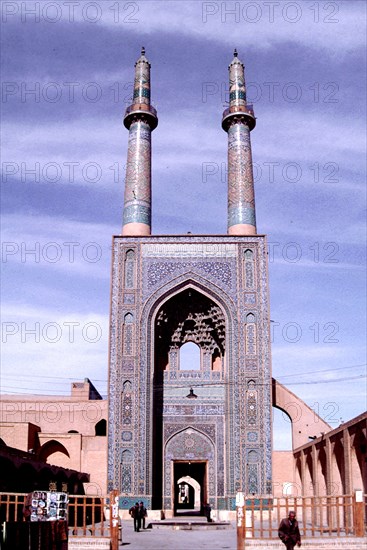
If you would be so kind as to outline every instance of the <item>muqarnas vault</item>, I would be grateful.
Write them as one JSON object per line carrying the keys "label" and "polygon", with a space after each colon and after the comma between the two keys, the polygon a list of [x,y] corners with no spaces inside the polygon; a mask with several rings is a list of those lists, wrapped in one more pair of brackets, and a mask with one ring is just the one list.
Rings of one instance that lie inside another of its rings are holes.
{"label": "muqarnas vault", "polygon": [[[141,499],[153,510],[164,510],[166,515],[184,509],[198,509],[208,502],[214,510],[235,510],[236,492],[263,495],[271,493],[271,371],[266,237],[256,232],[254,191],[250,134],[256,123],[252,106],[247,103],[243,64],[235,51],[229,70],[230,91],[229,106],[223,113],[222,126],[228,136],[228,234],[221,236],[151,236],[151,134],[158,124],[157,111],[150,105],[150,65],[143,50],[136,64],[133,99],[125,114],[124,123],[129,132],[122,235],[114,237],[112,276],[109,382],[109,489],[119,489],[124,509]],[[188,345],[196,349],[196,359],[188,362],[183,360]]]}

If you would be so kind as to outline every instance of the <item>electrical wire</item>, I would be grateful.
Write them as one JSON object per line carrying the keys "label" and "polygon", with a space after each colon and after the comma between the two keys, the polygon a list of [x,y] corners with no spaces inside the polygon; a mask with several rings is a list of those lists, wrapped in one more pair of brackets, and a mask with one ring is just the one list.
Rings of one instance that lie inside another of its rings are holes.
{"label": "electrical wire", "polygon": [[[301,373],[293,374],[279,375],[276,379],[281,379],[285,378],[302,376],[310,374],[317,374],[337,371],[357,368],[361,368],[366,366],[366,364],[362,364],[358,365],[354,365],[345,367],[341,367],[330,369],[326,369],[314,371],[309,371]],[[46,376],[48,375],[35,375],[25,373],[21,375],[22,378],[26,377],[47,379],[54,380],[76,381],[76,377]],[[2,377],[3,379],[7,378],[19,380],[19,376],[3,375]],[[107,383],[107,378],[101,379],[97,379],[93,378],[93,382],[103,382]],[[56,382],[53,384],[64,384],[67,382]],[[309,383],[307,382],[300,382],[296,384]],[[311,383],[316,383],[315,381]],[[292,383],[293,385],[297,383]]]}
{"label": "electrical wire", "polygon": [[[169,384],[167,388],[176,389],[185,389],[189,387],[193,388],[210,387],[230,386],[233,385],[240,387],[242,385],[247,385],[247,382],[242,384],[236,381],[222,381],[198,383],[188,379],[186,384]],[[339,382],[346,382],[358,379],[360,380],[367,378],[367,375],[356,375],[358,376],[340,378],[329,380],[294,382],[286,385],[288,386],[303,385],[315,385]],[[21,387],[3,386],[3,391],[7,392],[11,389],[21,389],[31,391],[34,389],[30,387]],[[164,384],[154,384],[153,389],[156,391],[160,391],[164,388]],[[271,385],[271,382],[261,383],[257,382],[255,387],[259,387],[263,386],[266,387]],[[64,395],[57,392],[60,390],[49,390],[45,389],[44,391],[57,393],[59,395]],[[8,392],[11,393],[22,393],[20,392]],[[48,395],[47,394],[40,394],[42,395]]]}
{"label": "electrical wire", "polygon": [[366,367],[366,364],[360,364],[362,365],[357,365],[346,367],[342,367],[330,369],[326,369],[314,371],[309,371],[297,374],[283,375],[279,376],[282,378],[289,377],[301,376],[311,374],[317,374],[325,372],[331,372],[356,368]]}

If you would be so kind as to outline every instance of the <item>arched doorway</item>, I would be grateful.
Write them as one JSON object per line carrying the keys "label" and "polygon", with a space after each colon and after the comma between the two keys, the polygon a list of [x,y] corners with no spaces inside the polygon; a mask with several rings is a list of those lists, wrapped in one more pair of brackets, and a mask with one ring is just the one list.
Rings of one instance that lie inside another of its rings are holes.
{"label": "arched doorway", "polygon": [[[215,452],[213,443],[207,436],[192,428],[189,428],[174,435],[168,442],[165,448],[164,471],[164,488],[165,494],[171,493],[172,508],[175,514],[187,512],[200,513],[204,504],[209,500],[209,477],[214,482],[216,475],[214,458]],[[173,480],[172,486],[169,480]]]}
{"label": "arched doorway", "polygon": [[205,473],[205,463],[191,463],[189,460],[189,463],[183,463],[177,462],[175,465],[175,471],[174,475],[176,480],[176,478],[180,469],[179,466],[183,466],[183,469],[187,469],[189,473],[196,477],[192,477],[189,474],[178,478],[176,483],[175,498],[175,503],[176,515],[180,511],[186,514],[188,510],[194,513],[199,513],[202,506],[202,485],[196,478],[197,476],[200,480],[202,477],[199,465],[204,466],[203,470]]}
{"label": "arched doorway", "polygon": [[[191,477],[200,485],[200,508],[209,495],[209,467],[212,471],[210,494],[216,495],[215,473],[216,469],[215,456],[218,462],[224,460],[224,448],[216,449],[214,439],[217,433],[224,434],[224,418],[214,415],[215,411],[224,407],[226,397],[224,381],[225,373],[225,314],[221,307],[207,295],[190,285],[175,293],[156,309],[152,325],[154,332],[153,417],[153,468],[152,477],[153,495],[152,508],[176,510],[180,509],[179,494],[190,503],[190,509],[196,510],[195,497],[198,493],[193,484],[185,483],[179,488],[178,479],[187,476]],[[196,413],[195,403],[198,408],[211,410],[211,417],[203,418],[203,412]],[[176,436],[179,432],[186,436]],[[175,443],[171,443],[174,435]]]}

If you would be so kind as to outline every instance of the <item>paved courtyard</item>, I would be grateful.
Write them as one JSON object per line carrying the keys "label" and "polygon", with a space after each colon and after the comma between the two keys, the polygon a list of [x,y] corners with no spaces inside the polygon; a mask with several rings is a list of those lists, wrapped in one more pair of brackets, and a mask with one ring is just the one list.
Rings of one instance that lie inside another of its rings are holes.
{"label": "paved courtyard", "polygon": [[138,533],[134,532],[133,527],[133,521],[126,520],[122,522],[123,529],[122,533],[123,541],[120,550],[124,548],[128,550],[217,550],[225,549],[228,550],[236,550],[236,532],[235,528],[219,530],[186,530],[160,529],[156,528],[143,530]]}

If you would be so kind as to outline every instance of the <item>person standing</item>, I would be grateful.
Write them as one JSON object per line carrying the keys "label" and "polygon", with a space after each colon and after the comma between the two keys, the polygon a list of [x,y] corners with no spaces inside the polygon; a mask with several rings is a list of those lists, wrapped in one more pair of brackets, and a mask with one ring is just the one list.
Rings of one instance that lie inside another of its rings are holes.
{"label": "person standing", "polygon": [[301,540],[298,523],[296,516],[294,511],[290,511],[287,518],[281,520],[278,531],[278,535],[281,540],[286,547],[287,550],[293,550],[296,545],[300,547],[301,545]]}
{"label": "person standing", "polygon": [[139,503],[137,502],[136,501],[135,505],[130,508],[129,511],[130,514],[133,519],[134,523],[134,531],[139,532],[141,525],[141,519],[139,507]]}
{"label": "person standing", "polygon": [[206,517],[208,522],[212,522],[211,515],[211,507],[209,503],[206,503],[203,508],[204,510],[204,514]]}
{"label": "person standing", "polygon": [[147,516],[147,510],[144,505],[143,501],[140,501],[139,508],[139,513],[142,524],[142,529],[145,529],[145,519]]}

